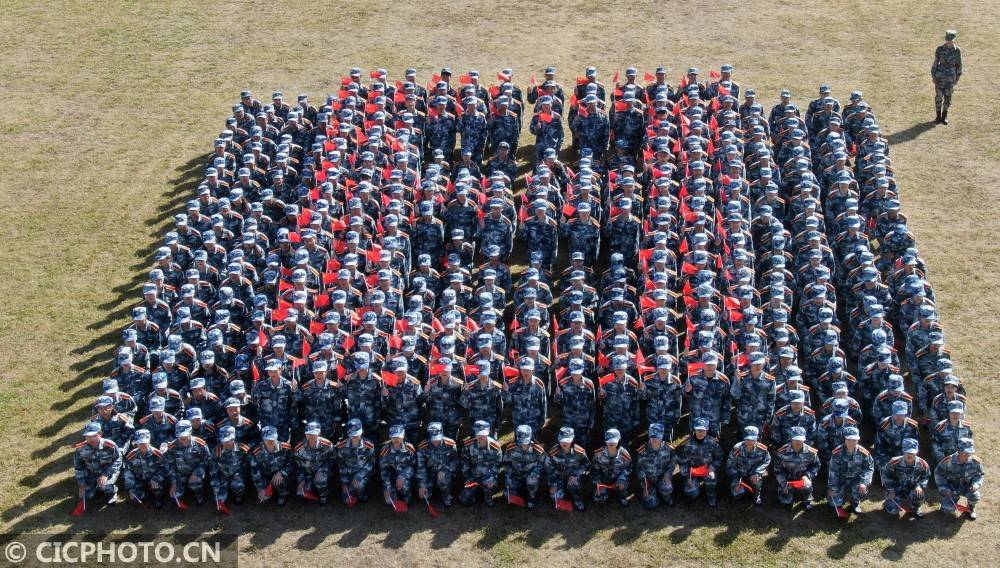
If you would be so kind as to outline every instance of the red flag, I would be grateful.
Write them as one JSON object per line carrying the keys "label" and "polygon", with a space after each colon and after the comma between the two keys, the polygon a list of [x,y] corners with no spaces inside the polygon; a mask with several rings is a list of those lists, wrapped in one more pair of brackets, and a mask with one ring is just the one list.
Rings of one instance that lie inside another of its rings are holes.
{"label": "red flag", "polygon": [[555,509],[566,512],[573,512],[573,506],[572,501],[565,499],[555,499]]}
{"label": "red flag", "polygon": [[620,80],[620,70],[616,70],[615,74],[613,78],[613,83],[617,84]]}
{"label": "red flag", "polygon": [[387,387],[394,387],[398,386],[399,382],[399,377],[393,372],[389,372],[387,371],[382,373],[382,379]]}
{"label": "red flag", "polygon": [[503,369],[503,373],[504,377],[509,378],[514,378],[519,376],[519,371],[515,366],[505,365]]}
{"label": "red flag", "polygon": [[568,203],[564,205],[562,211],[564,216],[568,217],[572,217],[576,211],[576,207]]}
{"label": "red flag", "polygon": [[596,485],[598,489],[602,489],[609,490],[615,489],[615,484],[597,483]]}
{"label": "red flag", "polygon": [[86,509],[86,498],[81,498],[76,506],[71,513],[71,515],[76,516],[81,516],[85,513]]}
{"label": "red flag", "polygon": [[428,511],[433,518],[436,518],[440,516],[440,513],[436,509],[429,501],[429,499],[425,497],[424,499],[427,507]]}
{"label": "red flag", "polygon": [[272,321],[282,321],[286,318],[288,314],[288,310],[294,306],[290,303],[282,299],[278,299],[278,308],[272,311]]}
{"label": "red flag", "polygon": [[226,503],[221,501],[217,501],[217,510],[225,516],[231,516],[231,511]]}
{"label": "red flag", "polygon": [[550,113],[546,112],[543,112],[539,113],[539,119],[543,122],[547,123],[551,123],[553,119],[553,115]]}
{"label": "red flag", "polygon": [[468,85],[473,84],[473,80],[471,76],[470,76],[466,74],[465,75],[461,75],[459,79],[461,85]]}
{"label": "red flag", "polygon": [[501,72],[498,72],[496,76],[499,81],[502,82],[508,82],[511,80],[510,76]]}
{"label": "red flag", "polygon": [[708,465],[704,465],[700,466],[694,467],[690,469],[690,473],[691,477],[707,477],[710,473]]}
{"label": "red flag", "polygon": [[599,379],[600,386],[604,386],[611,382],[613,382],[615,378],[615,373],[610,373],[603,376]]}
{"label": "red flag", "polygon": [[530,79],[530,86],[535,87],[537,87],[537,81],[535,73],[532,73]]}
{"label": "red flag", "polygon": [[263,349],[266,349],[269,343],[269,338],[264,329],[263,328],[259,330],[258,334],[260,347]]}
{"label": "red flag", "polygon": [[652,83],[656,81],[656,78],[654,74],[645,71],[644,76],[645,81]]}
{"label": "red flag", "polygon": [[396,513],[404,513],[408,511],[408,505],[405,501],[399,500],[393,500],[392,503],[393,508]]}
{"label": "red flag", "polygon": [[742,480],[741,480],[739,484],[742,487],[747,491],[751,493],[755,493],[753,487]]}
{"label": "red flag", "polygon": [[511,494],[508,490],[507,495],[507,500],[509,505],[521,507],[525,507],[526,503],[525,498],[519,495]]}
{"label": "red flag", "polygon": [[305,499],[311,501],[318,502],[320,498],[319,498],[318,494],[311,490],[305,490],[302,495]]}
{"label": "red flag", "polygon": [[312,212],[309,208],[302,208],[298,218],[298,225],[301,227],[307,227],[311,224]]}
{"label": "red flag", "polygon": [[353,508],[357,503],[359,499],[349,492],[347,494],[347,504],[349,508]]}
{"label": "red flag", "polygon": [[717,79],[721,78],[721,73],[715,70],[710,70],[709,74],[710,78]]}
{"label": "red flag", "polygon": [[577,85],[584,85],[588,83],[589,82],[587,78],[585,77],[577,77],[576,82]]}
{"label": "red flag", "polygon": [[190,508],[189,507],[184,501],[179,498],[175,497],[174,499],[177,507],[181,510],[187,510]]}
{"label": "red flag", "polygon": [[479,486],[479,482],[472,481],[464,484],[464,488],[466,489],[470,489],[475,488]]}
{"label": "red flag", "polygon": [[788,486],[795,489],[805,489],[805,483],[803,479],[798,480],[794,480],[787,483]]}
{"label": "red flag", "polygon": [[838,506],[836,508],[835,506],[835,511],[839,519],[847,519],[849,515],[846,509]]}

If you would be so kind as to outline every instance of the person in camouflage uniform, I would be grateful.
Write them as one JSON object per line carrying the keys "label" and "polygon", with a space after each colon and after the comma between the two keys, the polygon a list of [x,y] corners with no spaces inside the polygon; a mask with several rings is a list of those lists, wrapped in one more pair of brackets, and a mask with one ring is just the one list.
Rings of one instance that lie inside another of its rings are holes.
{"label": "person in camouflage uniform", "polygon": [[371,369],[372,361],[372,354],[364,351],[354,353],[353,360],[356,371],[345,378],[345,397],[347,401],[349,418],[360,420],[365,431],[375,434],[378,430],[383,399],[382,394],[382,381],[373,374]]}
{"label": "person in camouflage uniform", "polygon": [[291,489],[291,478],[294,472],[294,464],[291,444],[279,441],[279,432],[275,426],[263,426],[262,431],[262,444],[253,450],[250,460],[250,467],[252,480],[257,492],[258,500],[262,503],[269,499],[273,490],[278,493],[277,504],[282,507],[286,502]]}
{"label": "person in camouflage uniform", "polygon": [[893,458],[903,454],[903,440],[919,437],[919,426],[917,422],[907,416],[908,409],[904,401],[896,401],[893,405],[892,415],[883,419],[877,428],[875,446],[874,445],[876,464],[880,469]]}
{"label": "person in camouflage uniform", "polygon": [[645,410],[646,420],[651,424],[660,424],[664,431],[662,438],[672,439],[675,428],[681,417],[682,411],[683,383],[673,370],[673,362],[671,358],[666,356],[657,356],[656,361],[656,372],[639,382],[639,398],[645,402]]}
{"label": "person in camouflage uniform", "polygon": [[601,229],[599,221],[591,215],[591,204],[587,202],[581,202],[576,209],[578,215],[561,226],[560,231],[567,239],[568,247],[571,254],[579,252],[584,255],[584,263],[588,266],[595,266],[600,249],[601,237]]}
{"label": "person in camouflage uniform", "polygon": [[649,425],[648,432],[649,440],[636,450],[636,472],[640,485],[642,504],[649,509],[657,508],[661,500],[668,506],[674,506],[673,491],[673,477],[677,464],[677,455],[673,446],[664,440],[667,430],[666,426],[662,423],[654,422]]}
{"label": "person in camouflage uniform", "polygon": [[242,503],[247,484],[247,478],[249,471],[250,455],[250,447],[238,441],[236,428],[230,425],[225,425],[219,431],[219,445],[215,448],[211,471],[210,482],[216,502],[216,507],[221,508],[226,502],[231,492],[236,504]]}
{"label": "person in camouflage uniform", "polygon": [[527,425],[533,433],[541,430],[545,423],[547,416],[547,398],[545,385],[535,374],[535,363],[532,359],[525,357],[519,364],[520,377],[516,380],[503,382],[503,404],[511,406],[511,417],[513,422],[516,426]]}
{"label": "person in camouflage uniform", "polygon": [[754,496],[754,505],[759,506],[763,504],[762,495],[763,481],[766,476],[771,459],[767,446],[759,442],[759,429],[754,426],[745,426],[744,430],[743,442],[737,443],[730,452],[726,464],[726,472],[730,479],[730,490],[733,497],[739,499],[751,492]]}
{"label": "person in camouflage uniform", "polygon": [[147,430],[141,429],[136,431],[134,439],[135,444],[133,448],[124,459],[124,474],[125,486],[130,498],[139,503],[143,503],[151,498],[155,508],[162,508],[168,473],[166,467],[163,453],[158,449],[151,446],[151,433]]}
{"label": "person in camouflage uniform", "polygon": [[412,489],[412,482],[417,464],[416,449],[411,443],[405,441],[406,427],[401,424],[393,424],[389,429],[389,440],[382,447],[379,457],[379,467],[383,489],[383,496],[387,504],[395,508],[398,501],[409,503]]}
{"label": "person in camouflage uniform", "polygon": [[790,434],[790,439],[788,443],[778,449],[775,459],[774,472],[779,488],[778,499],[780,503],[792,507],[796,498],[801,499],[806,510],[812,509],[814,481],[819,473],[821,466],[817,450],[806,444],[806,430],[801,427],[792,427]]}
{"label": "person in camouflage uniform", "polygon": [[285,441],[289,440],[292,421],[295,415],[295,401],[297,386],[282,375],[282,362],[277,359],[271,359],[266,363],[267,378],[258,381],[254,386],[251,398],[256,402],[259,409],[259,418],[258,422],[261,427],[274,426],[278,432],[280,440]]}
{"label": "person in camouflage uniform", "polygon": [[573,120],[574,143],[578,146],[582,156],[589,150],[595,158],[601,158],[607,151],[609,146],[611,126],[607,113],[597,107],[599,100],[596,95],[590,94],[583,98],[583,107],[576,115]]}
{"label": "person in camouflage uniform", "polygon": [[550,497],[555,501],[563,500],[567,495],[573,500],[573,504],[577,511],[581,511],[585,509],[582,492],[583,477],[590,472],[590,461],[584,448],[574,443],[574,429],[569,427],[562,427],[559,431],[556,444],[549,450],[546,474],[549,486]]}
{"label": "person in camouflage uniform", "polygon": [[347,504],[353,504],[357,498],[366,503],[368,499],[367,485],[375,466],[375,445],[368,439],[363,437],[364,428],[360,419],[353,418],[348,421],[346,428],[346,436],[336,446],[335,454],[341,488],[342,501]]}
{"label": "person in camouflage uniform", "polygon": [[328,439],[335,438],[343,421],[344,402],[344,395],[342,385],[329,380],[329,365],[326,360],[318,359],[311,364],[313,379],[304,383],[299,389],[296,399],[298,410],[298,415],[307,422],[317,422]]}
{"label": "person in camouflage uniform", "polygon": [[755,427],[758,432],[769,422],[775,412],[776,396],[776,383],[773,376],[764,371],[766,360],[765,353],[755,352],[749,358],[750,367],[749,371],[737,375],[737,379],[732,384],[732,399],[736,401],[737,423],[742,430],[746,431],[746,427],[751,426]]}
{"label": "person in camouflage uniform", "polygon": [[75,476],[78,486],[78,497],[86,503],[100,494],[110,503],[117,502],[117,479],[121,472],[123,463],[121,452],[113,440],[104,438],[101,433],[101,426],[95,422],[89,422],[83,432],[85,441],[75,445],[74,464]]}
{"label": "person in camouflage uniform", "polygon": [[563,428],[568,428],[572,431],[580,446],[587,447],[589,440],[590,430],[594,427],[596,418],[596,391],[593,381],[583,376],[584,368],[584,362],[580,359],[572,359],[568,364],[570,379],[562,381],[556,386],[553,398],[554,402],[562,407]]}
{"label": "person in camouflage uniform", "polygon": [[431,497],[435,488],[440,491],[443,504],[448,508],[453,504],[452,487],[453,479],[460,466],[458,450],[455,440],[444,435],[443,425],[439,422],[431,422],[427,428],[427,439],[421,442],[417,450],[417,457],[416,476],[418,487],[418,496],[426,500]]}
{"label": "person in camouflage uniform", "polygon": [[886,495],[883,507],[886,512],[891,515],[898,515],[900,511],[911,512],[916,518],[922,518],[924,514],[921,508],[926,498],[926,493],[931,475],[930,467],[924,459],[918,456],[919,446],[918,441],[913,438],[905,438],[902,443],[902,454],[894,457],[882,466],[880,470],[881,481],[886,491]]}
{"label": "person in camouflage uniform", "polygon": [[963,438],[960,442],[958,451],[945,457],[936,467],[934,473],[935,482],[942,497],[942,512],[952,513],[958,508],[958,500],[964,496],[968,503],[968,515],[971,520],[975,520],[977,516],[975,509],[981,498],[980,490],[984,480],[985,473],[982,461],[975,453],[975,446],[972,438]]}
{"label": "person in camouflage uniform", "polygon": [[478,377],[476,381],[466,384],[460,398],[460,405],[465,409],[469,423],[485,422],[492,425],[491,435],[495,437],[502,419],[504,391],[501,384],[490,379],[490,369],[486,362],[481,362],[478,366]]}
{"label": "person in camouflage uniform", "polygon": [[515,441],[507,445],[503,450],[502,467],[505,477],[507,497],[510,501],[511,496],[524,497],[522,490],[526,495],[526,505],[529,510],[533,510],[536,506],[536,495],[542,479],[548,456],[543,447],[533,441],[534,432],[531,425],[521,424],[515,429]]}
{"label": "person in camouflage uniform", "polygon": [[717,507],[716,487],[722,466],[723,451],[717,438],[709,435],[709,419],[705,417],[697,417],[692,420],[693,428],[693,433],[678,445],[680,473],[684,480],[684,492],[691,499],[697,498],[704,487],[709,507]]}
{"label": "person in camouflage uniform", "polygon": [[853,505],[853,512],[858,515],[862,512],[861,503],[867,496],[870,488],[874,471],[874,460],[869,451],[860,445],[860,433],[856,427],[847,427],[844,432],[845,442],[833,450],[828,469],[828,498],[832,507],[839,509],[844,507],[846,501],[850,500]]}
{"label": "person in camouflage uniform", "polygon": [[559,226],[557,221],[548,215],[549,203],[543,199],[535,199],[531,205],[534,210],[534,215],[527,219],[517,230],[521,240],[525,242],[529,256],[536,253],[541,255],[541,263],[544,270],[549,270],[558,255],[558,248]]}
{"label": "person in camouflage uniform", "polygon": [[958,33],[953,30],[948,30],[945,35],[945,43],[937,48],[932,66],[931,73],[935,88],[936,123],[948,125],[947,116],[954,88],[959,81],[963,71],[961,49],[955,42]]}
{"label": "person in camouflage uniform", "polygon": [[477,420],[473,426],[474,436],[466,440],[462,453],[462,467],[465,484],[458,500],[465,505],[472,505],[481,491],[486,505],[491,508],[495,505],[493,494],[496,488],[502,459],[502,450],[499,442],[491,436],[491,428],[490,423],[484,420]]}
{"label": "person in camouflage uniform", "polygon": [[329,495],[329,483],[334,463],[335,450],[332,441],[325,437],[321,436],[322,430],[321,422],[309,421],[306,426],[304,433],[305,439],[295,446],[292,457],[295,464],[295,470],[297,482],[296,493],[301,496],[305,496],[307,491],[311,492],[314,488],[321,505],[327,503]]}
{"label": "person in camouflage uniform", "polygon": [[192,435],[191,423],[186,420],[181,420],[176,423],[176,440],[170,443],[165,455],[165,459],[169,474],[170,486],[169,493],[171,498],[180,503],[184,495],[189,491],[194,494],[197,503],[202,504],[205,500],[203,489],[206,477],[210,472],[212,458],[211,453],[205,441]]}
{"label": "person in camouflage uniform", "polygon": [[628,450],[620,445],[621,435],[619,431],[613,428],[606,431],[605,436],[605,445],[595,451],[591,461],[592,480],[594,484],[594,492],[593,497],[596,504],[605,502],[613,490],[616,495],[621,506],[628,507],[629,503],[628,494],[631,477],[632,459]]}
{"label": "person in camouflage uniform", "polygon": [[437,364],[441,369],[429,379],[424,387],[426,397],[427,421],[442,424],[444,435],[454,441],[458,434],[462,418],[462,410],[461,400],[466,389],[464,381],[454,376],[452,372],[453,361],[448,358],[441,358]]}

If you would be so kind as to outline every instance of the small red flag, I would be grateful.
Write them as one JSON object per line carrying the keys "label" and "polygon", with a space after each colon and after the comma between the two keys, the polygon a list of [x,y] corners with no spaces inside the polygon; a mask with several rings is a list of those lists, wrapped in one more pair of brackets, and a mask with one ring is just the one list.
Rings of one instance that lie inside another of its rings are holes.
{"label": "small red flag", "polygon": [[86,498],[81,498],[76,506],[71,513],[71,515],[76,516],[81,516],[85,513],[86,509]]}
{"label": "small red flag", "polygon": [[616,70],[615,74],[613,78],[613,82],[617,84],[620,80],[620,70]]}
{"label": "small red flag", "polygon": [[392,501],[394,511],[397,513],[404,513],[408,511],[408,504],[404,501],[398,500],[394,500],[396,501]]}
{"label": "small red flag", "polygon": [[710,474],[708,465],[704,465],[700,466],[694,467],[690,469],[690,473],[691,477],[706,477]]}
{"label": "small red flag", "polygon": [[217,510],[225,516],[231,516],[231,511],[228,506],[225,502],[217,501]]}
{"label": "small red flag", "polygon": [[849,515],[846,509],[838,506],[836,508],[835,506],[835,511],[839,519],[847,519]]}
{"label": "small red flag", "polygon": [[573,505],[571,501],[566,499],[555,499],[555,509],[566,512],[573,512]]}
{"label": "small red flag", "polygon": [[539,113],[539,119],[543,122],[547,123],[551,123],[553,119],[553,115],[550,113],[546,112],[543,112]]}
{"label": "small red flag", "polygon": [[568,217],[572,217],[576,211],[576,207],[568,203],[564,205],[562,211],[564,216]]}
{"label": "small red flag", "polygon": [[387,387],[396,387],[399,383],[399,379],[396,373],[387,371],[382,373],[382,379]]}
{"label": "small red flag", "polygon": [[604,386],[614,381],[615,377],[615,373],[610,373],[601,377],[599,380],[600,386]]}
{"label": "small red flag", "polygon": [[646,81],[651,83],[656,81],[656,78],[654,74],[647,72],[644,73],[644,78]]}
{"label": "small red flag", "polygon": [[317,502],[319,501],[319,496],[314,491],[310,490],[305,490],[302,495],[306,500]]}
{"label": "small red flag", "polygon": [[462,75],[459,80],[461,85],[469,85],[473,83],[473,81],[472,77],[466,74],[467,75]]}
{"label": "small red flag", "polygon": [[509,505],[520,507],[526,507],[526,502],[523,496],[512,494],[508,491],[507,494],[507,500]]}
{"label": "small red flag", "polygon": [[265,496],[269,498],[273,496],[274,492],[274,486],[269,484],[264,491],[265,495]]}
{"label": "small red flag", "polygon": [[176,497],[174,499],[177,507],[181,510],[188,510],[189,506],[182,500]]}
{"label": "small red flag", "polygon": [[798,480],[794,480],[787,483],[788,486],[795,489],[801,489],[805,488],[805,484],[804,480],[800,479]]}
{"label": "small red flag", "polygon": [[710,78],[717,79],[721,78],[721,73],[715,70],[711,70],[709,74]]}
{"label": "small red flag", "polygon": [[533,88],[537,86],[537,81],[535,73],[532,73],[532,74],[530,78],[530,84]]}

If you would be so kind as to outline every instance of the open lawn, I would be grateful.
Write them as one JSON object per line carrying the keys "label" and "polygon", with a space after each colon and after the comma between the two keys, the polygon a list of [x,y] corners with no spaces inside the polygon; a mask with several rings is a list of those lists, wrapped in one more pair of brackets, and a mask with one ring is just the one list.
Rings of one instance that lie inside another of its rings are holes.
{"label": "open lawn", "polygon": [[[795,516],[772,505],[751,513],[724,500],[718,512],[687,504],[653,513],[613,506],[580,514],[480,508],[449,511],[434,521],[419,507],[401,517],[374,503],[354,510],[246,506],[224,521],[207,507],[184,515],[171,509],[151,514],[127,505],[80,519],[67,515],[73,506],[71,444],[76,442],[110,358],[171,214],[190,196],[202,172],[203,160],[240,90],[303,92],[320,101],[352,65],[389,68],[391,80],[412,64],[425,82],[444,63],[457,71],[475,67],[491,80],[496,69],[512,65],[519,85],[547,64],[557,65],[564,83],[593,63],[608,82],[615,68],[669,66],[674,83],[692,63],[706,70],[731,61],[743,87],[755,87],[767,109],[784,86],[804,105],[823,81],[844,101],[852,88],[863,90],[888,134],[904,207],[931,272],[950,349],[971,396],[970,412],[980,453],[989,467],[1000,462],[1000,345],[997,271],[1000,267],[1000,152],[995,80],[1000,74],[1000,12],[984,0],[855,2],[612,2],[539,0],[531,3],[443,0],[433,3],[365,2],[31,2],[4,0],[0,5],[0,96],[8,106],[0,121],[0,424],[0,526],[4,532],[120,531],[125,533],[239,531],[242,565],[316,565],[323,561],[366,566],[458,565],[635,566],[674,564],[862,564],[903,560],[912,565],[939,564],[994,565],[1000,531],[1000,479],[987,479],[979,522],[955,522],[935,512],[922,522],[890,523],[872,501],[863,517],[841,526],[826,506]],[[933,89],[928,75],[934,51],[948,27],[958,28],[966,66],[947,127],[933,126]]]}

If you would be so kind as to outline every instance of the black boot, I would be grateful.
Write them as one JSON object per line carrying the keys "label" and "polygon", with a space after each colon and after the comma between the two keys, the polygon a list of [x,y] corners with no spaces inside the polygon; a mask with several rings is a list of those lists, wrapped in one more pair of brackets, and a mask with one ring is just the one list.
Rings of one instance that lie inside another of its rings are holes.
{"label": "black boot", "polygon": [[936,124],[940,124],[942,120],[942,112],[940,108],[938,108],[940,107],[936,108],[936,117],[935,122]]}
{"label": "black boot", "polygon": [[948,110],[943,110],[942,113],[941,118],[941,122],[944,126],[949,124],[947,117],[948,113]]}

